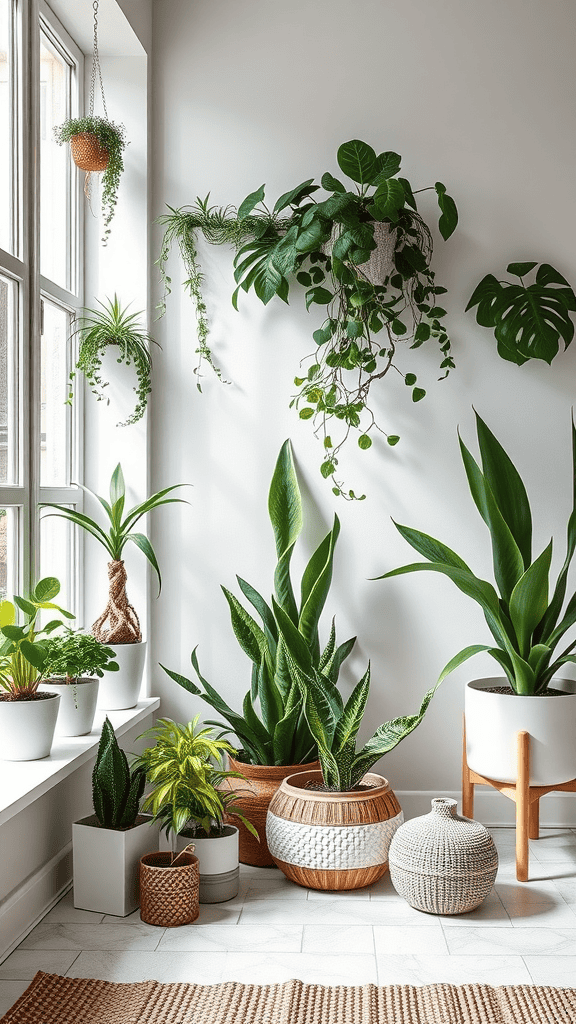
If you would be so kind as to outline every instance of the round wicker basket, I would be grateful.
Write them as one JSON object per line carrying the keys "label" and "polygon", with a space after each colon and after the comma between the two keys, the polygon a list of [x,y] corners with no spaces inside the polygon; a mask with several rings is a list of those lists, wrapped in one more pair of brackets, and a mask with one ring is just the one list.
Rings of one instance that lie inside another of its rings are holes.
{"label": "round wicker basket", "polygon": [[179,853],[177,866],[172,867],[173,854],[169,852],[154,852],[146,855],[140,859],[140,915],[143,922],[162,927],[173,927],[191,923],[196,920],[199,914],[199,862],[196,856],[188,852]]}
{"label": "round wicker basket", "polygon": [[419,910],[435,914],[454,915],[468,912],[478,907],[492,889],[498,868],[498,856],[494,842],[487,829],[479,822],[460,816],[456,813],[457,801],[447,798],[432,799],[432,810],[429,814],[409,820],[398,829],[391,843],[389,854],[390,876],[395,889],[410,905]]}
{"label": "round wicker basket", "polygon": [[82,170],[90,172],[98,172],[106,169],[109,161],[109,154],[107,149],[101,147],[97,137],[94,133],[80,133],[70,138],[71,154],[75,164]]}

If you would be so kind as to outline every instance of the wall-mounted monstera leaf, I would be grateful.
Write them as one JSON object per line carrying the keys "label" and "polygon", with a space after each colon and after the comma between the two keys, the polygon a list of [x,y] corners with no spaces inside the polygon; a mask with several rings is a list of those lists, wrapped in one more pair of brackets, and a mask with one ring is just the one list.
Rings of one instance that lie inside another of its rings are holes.
{"label": "wall-mounted monstera leaf", "polygon": [[550,364],[559,351],[560,338],[564,343],[564,348],[568,347],[574,335],[574,324],[569,314],[576,311],[576,296],[568,281],[549,264],[543,263],[539,266],[532,284],[526,285],[523,278],[537,267],[537,262],[509,263],[507,272],[519,278],[520,284],[497,280],[492,274],[486,275],[476,288],[465,310],[477,307],[476,318],[479,325],[493,329],[498,345],[498,352],[501,357],[520,365],[532,358],[542,359]]}

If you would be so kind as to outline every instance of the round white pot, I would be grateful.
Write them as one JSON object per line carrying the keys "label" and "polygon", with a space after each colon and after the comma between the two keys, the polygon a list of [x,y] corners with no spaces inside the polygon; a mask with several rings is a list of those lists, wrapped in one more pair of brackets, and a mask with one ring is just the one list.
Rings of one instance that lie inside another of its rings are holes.
{"label": "round white pot", "polygon": [[[239,831],[236,826],[226,825],[222,836],[199,838],[191,830],[185,829],[176,838],[176,851],[179,852],[192,842],[195,848],[194,853],[199,861],[200,880],[199,901],[203,904],[224,902],[235,897],[239,889]],[[160,850],[166,851],[172,848],[163,832],[160,839]]]}
{"label": "round white pot", "polygon": [[556,785],[576,778],[576,682],[569,680],[552,680],[552,688],[566,691],[564,696],[523,696],[485,692],[489,687],[509,685],[504,677],[493,677],[468,682],[465,691],[466,736],[466,753],[469,768],[485,777],[504,782],[517,782],[517,733],[524,730],[530,734],[530,786]]}
{"label": "round white pot", "polygon": [[60,697],[56,694],[43,699],[27,701],[0,701],[0,759],[11,761],[26,761],[39,759],[49,756],[52,745],[58,712]]}
{"label": "round white pot", "polygon": [[100,680],[96,677],[81,678],[74,684],[68,684],[61,682],[48,681],[42,684],[40,689],[45,692],[60,694],[60,703],[56,727],[56,734],[66,736],[79,736],[91,733],[95,714]]}
{"label": "round white pot", "polygon": [[106,672],[100,682],[98,701],[98,707],[103,710],[120,710],[132,708],[137,704],[140,692],[146,654],[146,641],[136,644],[105,644],[116,653],[119,671],[115,672]]}

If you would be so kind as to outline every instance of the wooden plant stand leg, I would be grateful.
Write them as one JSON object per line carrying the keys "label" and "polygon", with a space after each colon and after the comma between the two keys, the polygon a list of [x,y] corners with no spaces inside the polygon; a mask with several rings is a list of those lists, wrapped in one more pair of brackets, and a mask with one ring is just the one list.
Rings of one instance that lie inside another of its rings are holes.
{"label": "wooden plant stand leg", "polygon": [[517,782],[515,788],[516,816],[516,875],[518,881],[528,881],[529,839],[530,804],[530,770],[529,765],[530,743],[530,736],[526,731],[518,732],[518,744],[517,753],[518,757],[517,776]]}
{"label": "wooden plant stand leg", "polygon": [[535,840],[539,839],[539,822],[540,798],[536,797],[531,800],[529,815],[529,839]]}
{"label": "wooden plant stand leg", "polygon": [[466,755],[466,729],[465,716],[463,716],[463,749],[462,772],[462,816],[472,819],[474,814],[474,784],[471,780],[471,773],[468,767]]}

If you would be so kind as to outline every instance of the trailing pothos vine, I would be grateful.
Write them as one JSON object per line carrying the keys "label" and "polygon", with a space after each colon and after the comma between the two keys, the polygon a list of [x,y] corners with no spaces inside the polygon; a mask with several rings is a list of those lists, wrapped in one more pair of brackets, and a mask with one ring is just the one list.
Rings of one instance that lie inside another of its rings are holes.
{"label": "trailing pothos vine", "polygon": [[[402,371],[395,361],[399,341],[415,350],[431,338],[440,346],[442,380],[454,366],[444,319],[446,312],[436,298],[447,291],[436,284],[431,264],[433,248],[431,232],[417,210],[416,194],[433,189],[440,208],[439,231],[446,241],[459,221],[455,204],[441,182],[415,192],[407,179],[399,176],[402,157],[392,151],[378,154],[364,142],[355,139],[340,146],[336,157],[341,171],[354,183],[354,191],[327,171],[317,185],[311,178],[281,196],[270,211],[266,204],[264,186],[252,193],[236,208],[209,206],[209,196],[190,207],[173,209],[159,220],[166,230],[158,264],[166,292],[159,309],[162,315],[172,285],[165,268],[173,245],[177,243],[188,277],[183,284],[196,303],[199,363],[196,371],[198,388],[203,360],[219,374],[208,343],[209,329],[196,243],[199,231],[209,243],[235,246],[234,273],[237,286],[232,300],[236,309],[240,290],[253,291],[265,305],[276,295],[287,303],[291,278],[304,287],[306,307],[325,307],[324,317],[312,336],[318,348],[301,362],[309,365],[294,378],[297,389],[290,402],[302,419],[310,419],[324,447],[321,475],[332,480],[334,493],[352,499],[359,497],[336,479],[339,453],[352,431],[357,431],[360,449],[371,448],[374,430],[382,432],[393,447],[400,437],[378,425],[370,400],[371,386],[394,370],[411,390],[412,402],[419,402],[426,394],[415,373]],[[322,188],[329,196],[320,199],[315,195]]]}

